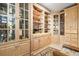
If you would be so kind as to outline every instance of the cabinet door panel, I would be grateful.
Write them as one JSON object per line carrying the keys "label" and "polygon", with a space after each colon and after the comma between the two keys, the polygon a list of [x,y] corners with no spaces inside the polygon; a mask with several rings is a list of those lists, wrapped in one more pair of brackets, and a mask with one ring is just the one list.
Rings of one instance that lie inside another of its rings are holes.
{"label": "cabinet door panel", "polygon": [[30,53],[30,43],[28,42],[23,42],[25,43],[21,43],[18,48],[18,52],[20,55],[24,55],[25,54]]}
{"label": "cabinet door panel", "polygon": [[65,44],[70,44],[70,34],[65,34],[65,42],[64,40]]}
{"label": "cabinet door panel", "polygon": [[65,40],[65,36],[60,36],[60,44],[64,44]]}
{"label": "cabinet door panel", "polygon": [[65,9],[65,33],[69,33],[70,31],[70,21],[71,23],[70,16],[70,10],[69,9]]}
{"label": "cabinet door panel", "polygon": [[70,21],[71,25],[71,33],[77,33],[77,6],[73,6],[75,7],[71,7],[70,10],[71,10],[70,13],[71,17],[70,15],[71,23]]}
{"label": "cabinet door panel", "polygon": [[[65,11],[65,34],[66,34],[65,37],[65,42],[68,42],[66,43],[72,45],[77,46],[77,14],[78,16],[77,12],[78,14],[77,9],[78,6],[72,6],[74,7],[67,8]],[[67,34],[66,33],[69,33],[69,35]]]}
{"label": "cabinet door panel", "polygon": [[79,3],[78,5],[78,48],[79,46]]}
{"label": "cabinet door panel", "polygon": [[16,55],[16,50],[15,46],[10,46],[6,47],[0,48],[0,55],[7,56]]}
{"label": "cabinet door panel", "polygon": [[[69,35],[71,36],[71,40],[72,39],[77,39],[77,33]],[[76,41],[77,41],[78,40],[76,40]]]}
{"label": "cabinet door panel", "polygon": [[39,49],[39,38],[35,38],[34,40],[33,38],[33,46],[32,44],[33,48],[33,51]]}
{"label": "cabinet door panel", "polygon": [[44,47],[45,45],[45,40],[46,42],[45,37],[40,37],[40,47]]}

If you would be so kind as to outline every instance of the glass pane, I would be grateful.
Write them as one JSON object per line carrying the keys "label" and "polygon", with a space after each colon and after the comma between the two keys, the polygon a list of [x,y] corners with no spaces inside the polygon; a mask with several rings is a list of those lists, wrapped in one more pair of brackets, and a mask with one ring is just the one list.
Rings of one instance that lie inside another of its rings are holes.
{"label": "glass pane", "polygon": [[11,3],[9,4],[15,5],[15,3]]}
{"label": "glass pane", "polygon": [[9,30],[8,34],[9,32],[8,36],[9,34],[8,38],[9,36],[9,40],[14,40],[15,38],[15,30]]}
{"label": "glass pane", "polygon": [[28,20],[25,20],[25,29],[28,29]]}
{"label": "glass pane", "polygon": [[24,29],[24,20],[20,20],[20,21],[19,25],[20,29]]}
{"label": "glass pane", "polygon": [[28,38],[28,30],[25,30],[25,38]]}
{"label": "glass pane", "polygon": [[7,28],[7,17],[5,16],[0,16],[0,28]]}
{"label": "glass pane", "polygon": [[9,5],[9,14],[12,15],[13,18],[15,14],[15,6],[11,5]]}
{"label": "glass pane", "polygon": [[10,29],[14,29],[15,27],[15,18],[9,18],[8,23],[9,30]]}
{"label": "glass pane", "polygon": [[28,3],[25,3],[25,9],[29,10],[28,9]]}
{"label": "glass pane", "polygon": [[28,11],[25,11],[25,19],[28,19]]}
{"label": "glass pane", "polygon": [[20,7],[23,8],[24,8],[24,3],[20,3]]}
{"label": "glass pane", "polygon": [[24,39],[24,30],[21,30],[20,33],[20,39]]}
{"label": "glass pane", "polygon": [[0,30],[0,42],[7,42],[7,30]]}
{"label": "glass pane", "polygon": [[0,14],[2,14],[7,15],[7,4],[5,3],[0,3]]}
{"label": "glass pane", "polygon": [[22,9],[20,9],[20,18],[24,18],[24,10]]}

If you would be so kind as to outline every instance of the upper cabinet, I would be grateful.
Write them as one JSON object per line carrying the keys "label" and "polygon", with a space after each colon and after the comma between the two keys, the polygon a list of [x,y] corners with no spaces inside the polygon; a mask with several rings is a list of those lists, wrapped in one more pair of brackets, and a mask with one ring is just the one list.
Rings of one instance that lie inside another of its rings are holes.
{"label": "upper cabinet", "polygon": [[0,3],[0,42],[6,42],[12,40],[16,39],[15,38],[15,30],[16,32],[15,27],[16,27],[15,24],[16,26],[15,21],[16,20],[15,13],[15,3],[8,3],[10,4],[4,3]]}
{"label": "upper cabinet", "polygon": [[42,11],[39,7],[33,6],[33,33],[41,33],[43,29],[42,30],[42,26],[43,22],[42,24],[42,18],[41,20],[42,16]]}
{"label": "upper cabinet", "polygon": [[32,20],[33,24],[32,22],[33,26],[32,24],[33,28],[32,31],[33,29],[33,34],[38,33],[45,33],[49,32],[50,28],[50,11],[46,11],[46,9],[40,5],[38,4],[34,4],[32,5],[33,9],[33,22]]}
{"label": "upper cabinet", "polygon": [[44,22],[44,26],[45,24],[44,29],[45,33],[49,32],[50,30],[50,24],[51,26],[50,22],[51,22],[50,18],[50,14],[46,12],[45,13],[45,17],[44,20],[45,18]]}
{"label": "upper cabinet", "polygon": [[65,32],[68,33],[77,33],[77,6],[75,6],[65,9]]}
{"label": "upper cabinet", "polygon": [[0,40],[1,44],[3,42],[13,41],[11,40],[15,41],[19,39],[25,39],[29,38],[30,34],[29,36],[29,4],[27,3],[15,3],[17,4],[13,3],[0,3]]}
{"label": "upper cabinet", "polygon": [[58,35],[59,33],[59,14],[54,14],[53,17],[53,33],[54,35]]}
{"label": "upper cabinet", "polygon": [[64,17],[64,13],[61,13],[60,16],[60,35],[64,35],[64,29],[65,25],[64,27],[65,22]]}
{"label": "upper cabinet", "polygon": [[73,6],[69,8],[65,9],[65,43],[66,41],[68,45],[69,44],[73,46],[78,46],[78,21],[77,23],[78,19],[78,5],[74,5],[76,6]]}
{"label": "upper cabinet", "polygon": [[19,26],[20,32],[19,39],[24,39],[29,37],[28,32],[29,34],[29,28],[28,30],[29,22],[28,24],[29,20],[29,9],[28,11],[29,7],[29,4],[27,3],[20,3],[19,6],[19,11],[20,9],[19,14],[19,18],[20,16],[19,21]]}

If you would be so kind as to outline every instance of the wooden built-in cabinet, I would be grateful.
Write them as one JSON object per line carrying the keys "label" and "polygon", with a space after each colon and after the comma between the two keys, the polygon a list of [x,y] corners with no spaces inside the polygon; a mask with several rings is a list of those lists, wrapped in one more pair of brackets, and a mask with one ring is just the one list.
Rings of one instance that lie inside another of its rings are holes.
{"label": "wooden built-in cabinet", "polygon": [[[48,16],[50,15],[50,11],[46,9],[40,5],[39,4],[25,3],[0,3],[0,55],[24,55],[24,56],[26,55],[30,55],[31,53],[32,52],[45,46],[49,44],[50,44],[51,40],[51,36],[49,32],[50,30],[48,32],[48,27],[52,26],[48,23],[51,22],[47,20],[52,19]],[[45,20],[48,22],[43,21]]]}
{"label": "wooden built-in cabinet", "polygon": [[53,39],[52,43],[55,44],[59,44],[60,42],[60,37],[59,39],[60,35],[60,30],[59,32],[60,28],[59,29],[60,25],[60,16],[59,12],[55,13],[52,13],[52,21],[53,21],[52,25],[51,29],[52,27],[52,41]]}
{"label": "wooden built-in cabinet", "polygon": [[78,25],[78,42],[77,40],[78,44],[78,48],[79,46],[79,3],[78,5],[78,23],[77,21]]}
{"label": "wooden built-in cabinet", "polygon": [[9,55],[15,55],[13,56],[18,55],[28,55],[29,54],[30,56],[30,42],[29,38],[30,40],[29,29],[29,4],[27,3],[0,3],[0,55],[6,55],[4,56]]}
{"label": "wooden built-in cabinet", "polygon": [[[39,34],[35,36],[34,37],[31,41],[32,41],[31,44],[31,50],[32,52],[36,50],[39,50],[41,48],[45,47],[45,46],[50,44],[51,42],[51,34],[47,34],[49,33],[45,34],[40,34],[42,35]],[[38,37],[38,35],[39,35],[39,36]]]}
{"label": "wooden built-in cabinet", "polygon": [[27,54],[25,55],[30,54],[30,45],[29,41],[21,41],[23,42],[18,42],[9,44],[3,45],[5,46],[0,46],[0,55],[7,56],[5,55],[9,56],[13,56],[12,55],[14,56],[15,54],[16,56],[21,55],[19,56],[23,55]]}
{"label": "wooden built-in cabinet", "polygon": [[63,9],[60,13],[60,44],[64,44],[65,32],[65,14]]}
{"label": "wooden built-in cabinet", "polygon": [[77,24],[79,23],[77,23],[78,19],[78,5],[65,9],[65,41],[66,43],[74,46],[78,46],[78,41],[77,43],[78,37],[78,36],[77,33],[78,35],[77,29],[78,31],[77,27],[78,28]]}
{"label": "wooden built-in cabinet", "polygon": [[51,20],[50,22],[51,18],[50,17],[50,11],[41,6],[42,5],[36,4],[31,4],[31,9],[32,7],[31,12],[31,19],[32,17],[31,22],[31,50],[32,54],[33,52],[38,50],[46,46],[47,44],[48,46],[51,42],[51,37],[50,39],[51,35],[50,33],[50,29],[51,23],[50,25]]}

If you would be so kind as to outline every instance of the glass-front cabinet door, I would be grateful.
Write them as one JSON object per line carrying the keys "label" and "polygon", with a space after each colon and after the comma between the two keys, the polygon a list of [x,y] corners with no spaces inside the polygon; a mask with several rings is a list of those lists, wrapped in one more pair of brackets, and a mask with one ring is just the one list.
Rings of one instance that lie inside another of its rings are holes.
{"label": "glass-front cabinet door", "polygon": [[8,3],[10,4],[4,3],[0,3],[0,42],[2,43],[3,42],[7,42],[11,40],[14,40],[15,38],[15,3]]}
{"label": "glass-front cabinet door", "polygon": [[[11,41],[13,41],[17,39],[15,38],[19,39],[17,38],[21,39],[25,39],[29,38],[29,25],[28,27],[29,22],[28,19],[29,19],[28,15],[29,17],[29,9],[28,5],[29,7],[28,3],[16,3],[18,4],[12,3],[0,3],[0,43]],[[20,17],[17,16],[18,14],[19,16]],[[18,12],[17,10],[18,8]]]}
{"label": "glass-front cabinet door", "polygon": [[19,15],[20,19],[19,20],[19,24],[20,32],[19,39],[25,39],[29,38],[28,33],[29,33],[28,26],[28,11],[29,13],[28,7],[28,3],[19,3],[19,11],[20,9]]}

